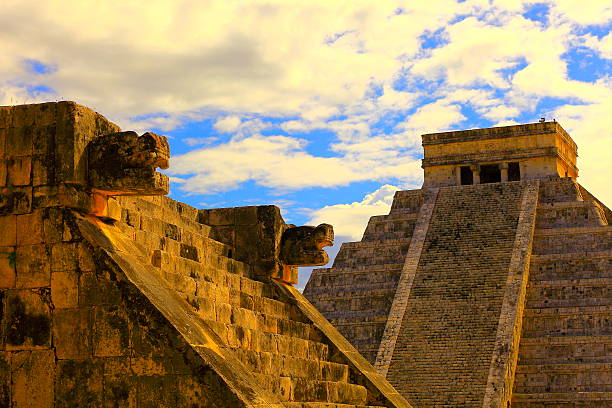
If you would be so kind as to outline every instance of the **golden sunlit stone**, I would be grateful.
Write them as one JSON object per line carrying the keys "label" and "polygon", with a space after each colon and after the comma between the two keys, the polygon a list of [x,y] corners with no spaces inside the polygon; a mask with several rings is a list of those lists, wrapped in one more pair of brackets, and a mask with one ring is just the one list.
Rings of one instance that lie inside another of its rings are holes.
{"label": "golden sunlit stone", "polygon": [[168,192],[168,178],[155,170],[167,167],[169,151],[165,137],[149,133],[124,132],[96,112],[72,102],[0,107],[0,305],[0,406],[48,408],[53,407],[267,407],[316,408],[411,407],[368,362],[290,285],[297,282],[298,265],[323,265],[328,259],[322,247],[333,243],[333,228],[329,225],[296,227],[285,223],[277,206],[262,206],[200,210],[162,196]]}
{"label": "golden sunlit stone", "polygon": [[612,406],[609,371],[611,330],[612,297],[610,291],[612,247],[611,211],[577,182],[576,145],[557,122],[539,123],[423,135],[424,157],[424,185],[420,190],[396,191],[390,214],[371,217],[361,242],[343,243],[332,268],[315,270],[303,293],[415,407],[597,407]]}

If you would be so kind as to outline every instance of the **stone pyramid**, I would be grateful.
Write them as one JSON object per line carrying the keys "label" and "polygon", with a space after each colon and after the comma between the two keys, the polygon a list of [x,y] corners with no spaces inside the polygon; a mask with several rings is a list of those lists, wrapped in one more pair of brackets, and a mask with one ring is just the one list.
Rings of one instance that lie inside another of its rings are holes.
{"label": "stone pyramid", "polygon": [[334,239],[331,226],[293,227],[285,224],[277,207],[269,206],[200,210],[162,196],[168,192],[168,178],[155,170],[168,164],[169,149],[164,137],[149,133],[120,132],[119,128],[91,110],[71,102],[0,107],[0,407],[21,408],[152,407],[185,408],[208,407],[264,407],[319,408],[410,407],[408,403],[294,287],[297,265],[327,263],[322,247]]}
{"label": "stone pyramid", "polygon": [[557,122],[542,122],[531,124],[423,135],[424,157],[424,184],[422,189],[396,192],[389,215],[371,217],[361,241],[344,243],[331,268],[314,270],[303,294],[415,407],[550,408],[612,407],[612,242],[611,211],[577,182],[577,146]]}

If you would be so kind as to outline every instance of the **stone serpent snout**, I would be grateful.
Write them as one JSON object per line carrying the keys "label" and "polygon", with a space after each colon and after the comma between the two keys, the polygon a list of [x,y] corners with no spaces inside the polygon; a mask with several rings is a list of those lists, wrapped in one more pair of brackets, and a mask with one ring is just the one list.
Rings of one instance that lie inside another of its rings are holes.
{"label": "stone serpent snout", "polygon": [[290,227],[282,234],[280,257],[281,261],[287,265],[296,266],[317,266],[324,265],[329,262],[329,255],[321,248],[333,245],[334,235],[333,227],[328,224],[321,224],[317,227],[311,226]]}

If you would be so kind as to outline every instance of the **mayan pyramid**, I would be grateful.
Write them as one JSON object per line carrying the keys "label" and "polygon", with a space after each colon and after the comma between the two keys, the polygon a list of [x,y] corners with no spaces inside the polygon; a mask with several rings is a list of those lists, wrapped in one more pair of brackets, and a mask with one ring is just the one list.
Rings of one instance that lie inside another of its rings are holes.
{"label": "mayan pyramid", "polygon": [[361,241],[344,243],[330,269],[315,269],[303,293],[414,407],[543,408],[612,408],[612,229],[609,225],[612,212],[577,182],[577,145],[556,121],[422,135],[424,180],[422,189],[396,192],[389,215],[371,217]]}
{"label": "mayan pyramid", "polygon": [[155,170],[168,166],[169,149],[165,138],[151,133],[120,132],[120,128],[88,108],[69,102],[0,107],[0,407],[17,408],[163,407],[172,408],[222,407],[350,408],[411,406],[386,381],[295,288],[297,265],[326,264],[327,257],[321,248],[333,240],[332,226],[294,227],[285,224],[276,206],[261,206],[200,210],[163,196],[168,193],[168,178]]}

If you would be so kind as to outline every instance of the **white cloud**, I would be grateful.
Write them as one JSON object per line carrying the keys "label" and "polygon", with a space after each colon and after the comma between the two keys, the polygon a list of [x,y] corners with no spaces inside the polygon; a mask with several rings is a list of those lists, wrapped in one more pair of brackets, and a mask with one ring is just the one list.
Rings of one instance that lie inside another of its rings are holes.
{"label": "white cloud", "polygon": [[[194,193],[228,190],[250,179],[279,191],[319,186],[332,187],[365,180],[417,183],[422,173],[419,167],[420,134],[456,128],[465,120],[466,105],[482,117],[499,124],[512,123],[524,113],[532,113],[542,97],[566,98],[571,104],[556,110],[557,119],[572,129],[581,149],[582,173],[585,184],[604,189],[603,174],[610,174],[609,160],[601,156],[608,146],[601,138],[605,128],[592,125],[592,120],[608,125],[610,85],[604,77],[596,83],[569,79],[566,53],[579,44],[588,46],[604,58],[612,58],[612,35],[597,38],[580,32],[588,25],[599,24],[599,29],[612,18],[612,8],[606,0],[505,0],[353,1],[348,3],[319,0],[224,1],[154,0],[145,3],[125,2],[5,0],[0,3],[0,41],[3,51],[0,67],[0,103],[9,104],[49,100],[72,99],[96,109],[125,128],[143,130],[153,127],[168,131],[186,122],[211,119],[217,132],[231,134],[231,142],[203,148],[173,158],[171,172],[185,181],[180,187]],[[338,157],[322,157],[309,151],[298,135],[320,128],[331,133],[323,150],[334,152]],[[551,8],[547,22],[536,22],[520,16],[529,7],[543,2]],[[421,36],[442,30],[444,42],[434,49],[424,49]],[[297,137],[260,135],[274,126],[267,117],[280,119],[280,128]],[[46,73],[32,72],[25,60],[37,61],[54,68]],[[189,145],[211,145],[209,134],[183,140]],[[423,87],[422,80],[436,81]],[[397,84],[409,84],[399,92]]]}
{"label": "white cloud", "polygon": [[400,188],[390,185],[383,185],[377,190],[365,196],[362,201],[348,204],[338,204],[328,206],[312,211],[309,224],[313,225],[317,225],[321,223],[328,223],[334,226],[335,235],[343,237],[347,237],[351,240],[357,241],[361,239],[369,218],[374,215],[383,215],[388,213],[390,209],[394,194]]}
{"label": "white cloud", "polygon": [[556,14],[558,18],[562,18],[576,23],[582,25],[599,25],[604,24],[612,20],[612,5],[606,0],[577,1],[575,0],[547,0],[552,8],[552,13]]}
{"label": "white cloud", "polygon": [[228,116],[215,121],[214,128],[220,132],[225,133],[231,133],[236,131],[239,127],[241,123],[241,119],[237,116]]}
{"label": "white cloud", "polygon": [[461,107],[456,104],[451,104],[446,100],[442,99],[435,102],[422,106],[404,122],[397,126],[398,129],[409,129],[415,132],[429,133],[446,130],[452,125],[465,119],[465,117],[461,112]]}
{"label": "white cloud", "polygon": [[[0,36],[3,46],[3,62],[0,77],[8,81],[26,79],[29,84],[43,83],[53,88],[58,99],[72,99],[100,110],[116,121],[124,121],[130,117],[155,114],[160,111],[171,114],[196,111],[203,108],[225,111],[273,114],[298,113],[305,106],[313,106],[304,112],[308,119],[321,119],[333,113],[336,106],[362,99],[371,83],[389,78],[402,66],[398,56],[412,54],[418,50],[418,36],[427,28],[446,23],[462,7],[446,0],[433,0],[425,4],[403,1],[377,3],[361,0],[349,4],[321,0],[305,2],[278,0],[262,2],[216,0],[211,2],[155,0],[145,4],[84,1],[63,1],[5,0],[0,6]],[[36,76],[28,75],[22,64],[23,59],[32,59],[58,68],[55,72]],[[401,7],[407,11],[396,16],[394,10]],[[325,40],[338,37],[334,43]]]}
{"label": "white cloud", "polygon": [[600,39],[593,36],[585,36],[585,45],[593,49],[603,58],[612,60],[612,33],[610,33]]}
{"label": "white cloud", "polygon": [[610,153],[612,149],[612,138],[609,133],[612,126],[612,118],[610,114],[612,110],[612,87],[608,88],[610,93],[608,98],[599,103],[584,105],[565,105],[557,109],[554,113],[557,119],[577,143],[579,156],[578,163],[580,174],[578,181],[582,184],[593,194],[608,206],[612,208],[612,191],[610,187],[610,177],[612,173],[610,162]]}
{"label": "white cloud", "polygon": [[281,191],[315,187],[332,187],[341,186],[358,181],[398,178],[407,181],[419,180],[420,174],[419,161],[408,157],[403,157],[391,150],[384,159],[354,155],[351,160],[346,157],[318,157],[307,153],[304,149],[306,144],[305,140],[282,136],[267,136],[255,135],[212,147],[195,150],[185,154],[172,157],[168,174],[182,176],[185,181],[180,188],[186,192],[203,194],[234,189],[247,180],[255,180],[258,184]]}

